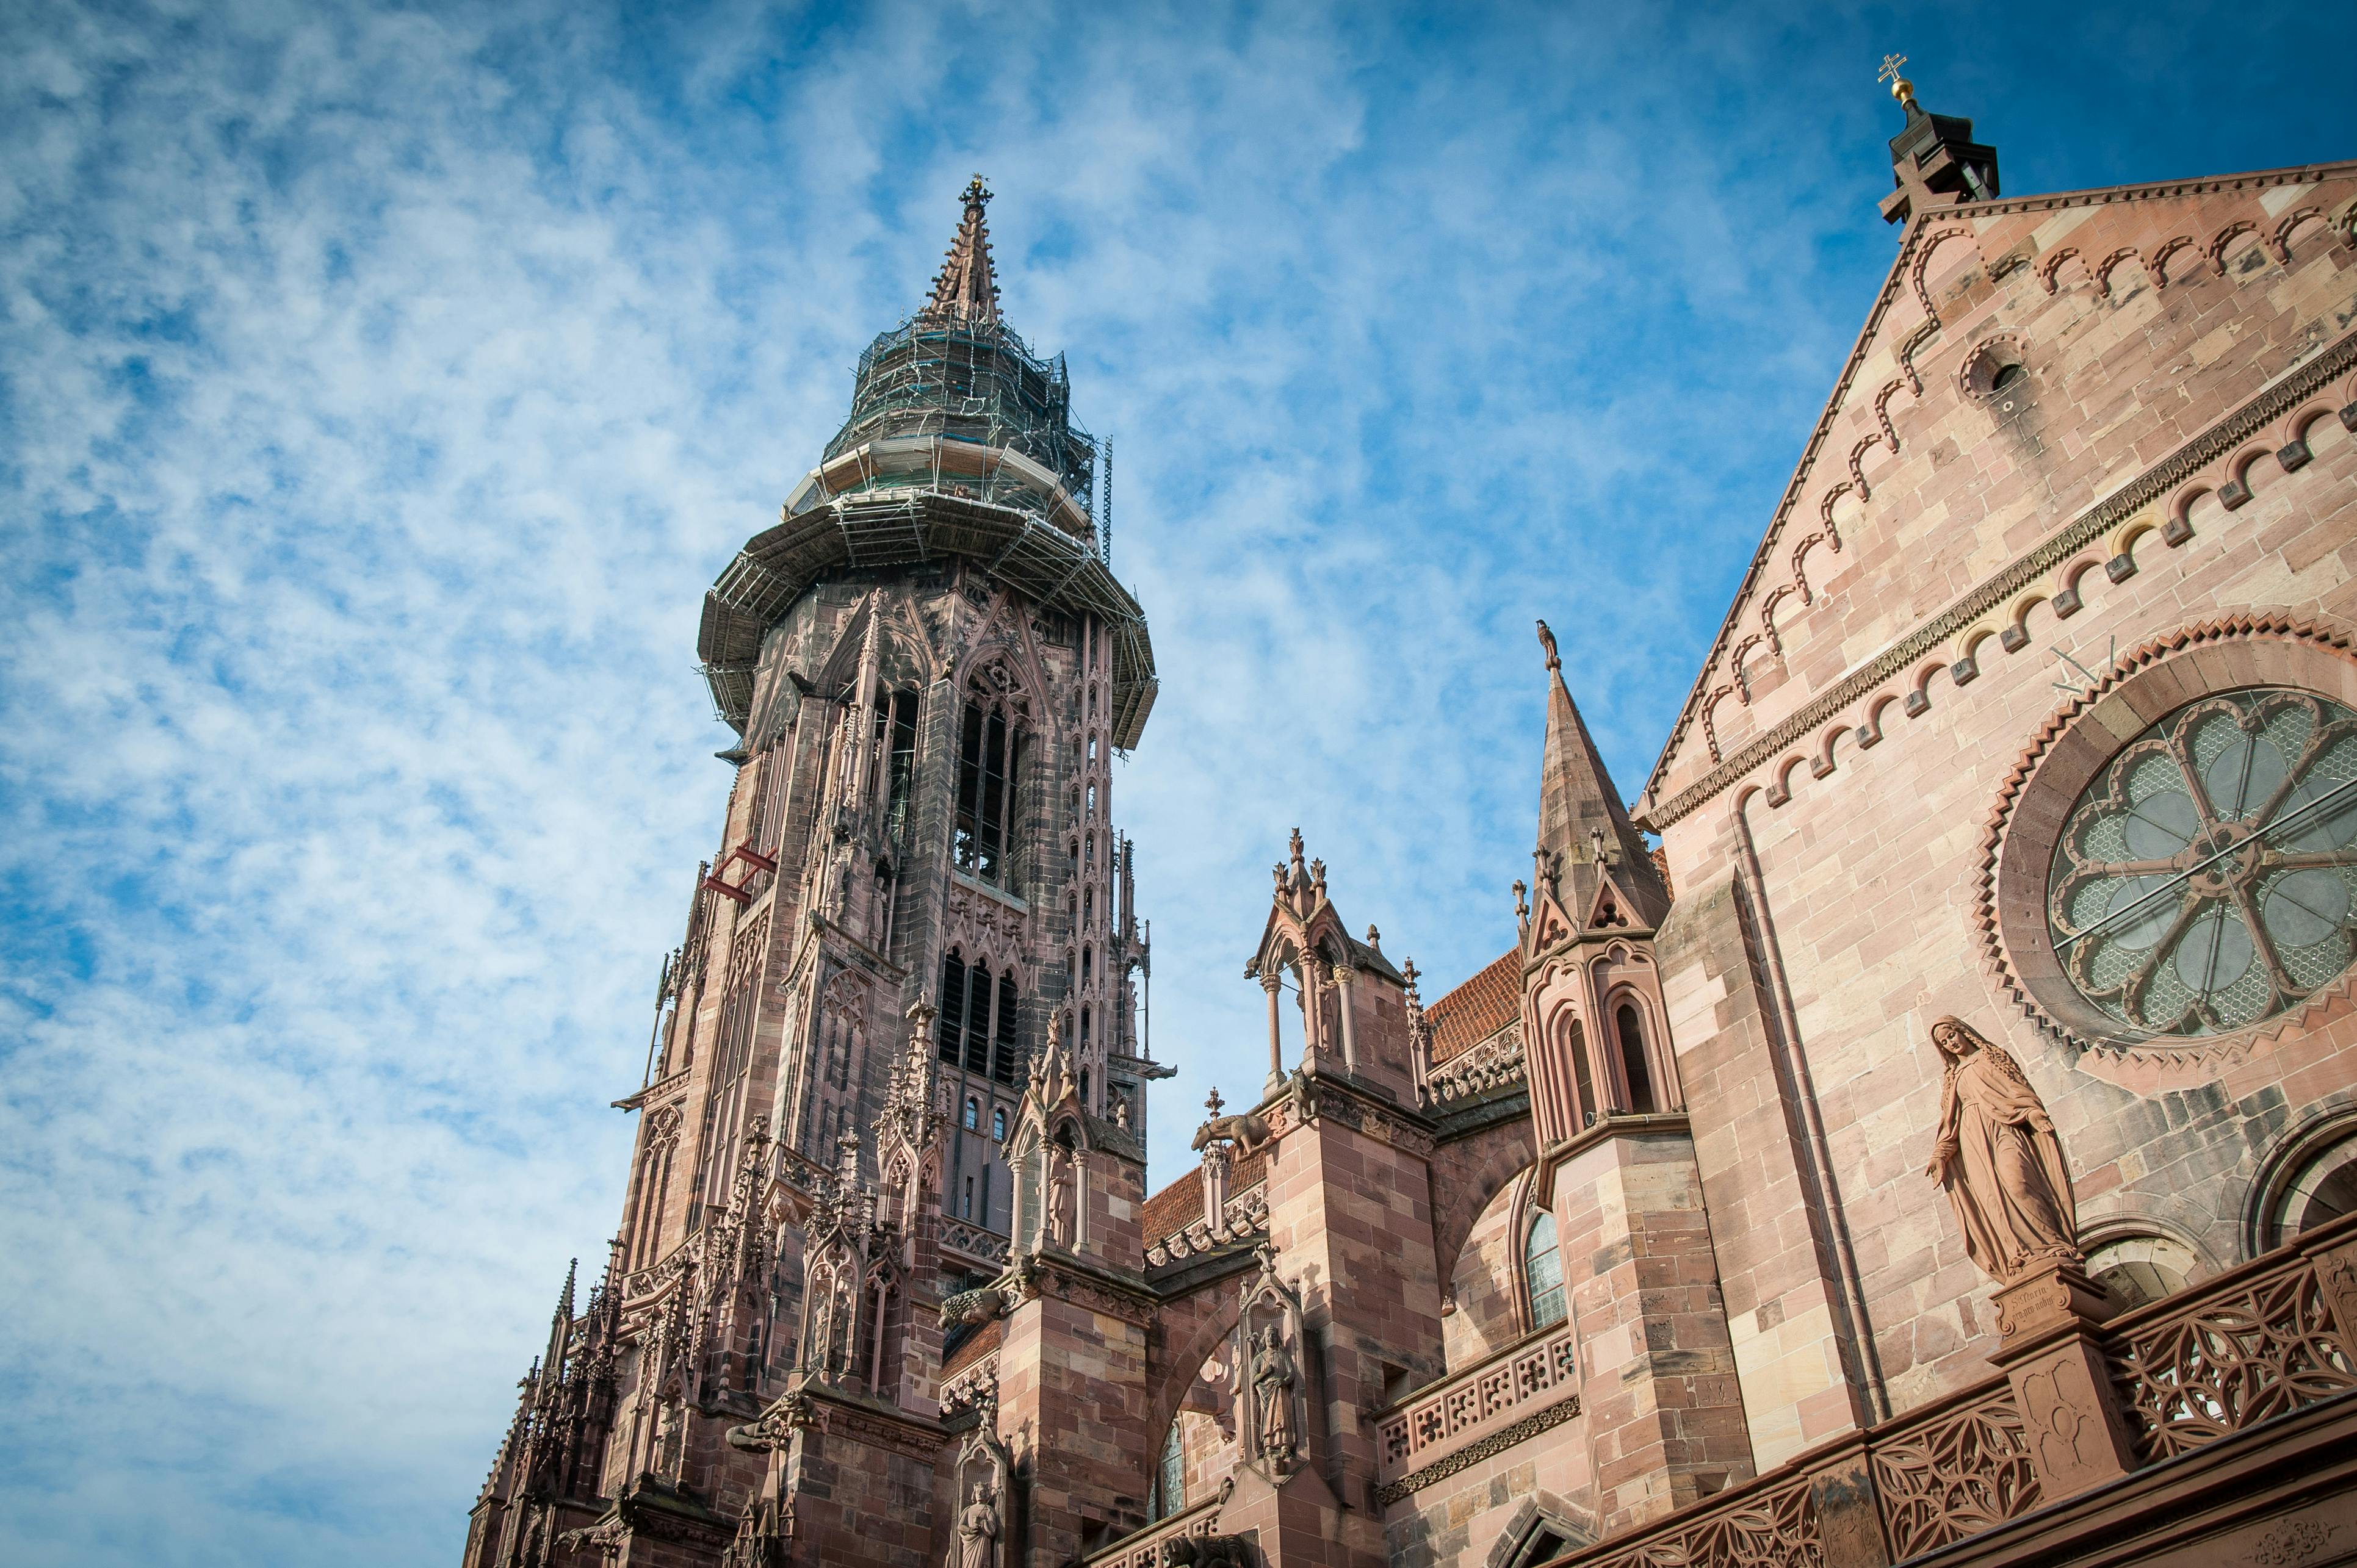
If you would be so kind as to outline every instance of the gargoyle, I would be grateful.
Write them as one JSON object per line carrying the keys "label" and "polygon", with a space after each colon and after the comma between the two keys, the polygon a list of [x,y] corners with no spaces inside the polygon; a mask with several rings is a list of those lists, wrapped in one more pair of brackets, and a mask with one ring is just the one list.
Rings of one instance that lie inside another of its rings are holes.
{"label": "gargoyle", "polygon": [[1250,1154],[1266,1144],[1270,1137],[1270,1130],[1265,1119],[1256,1113],[1216,1116],[1208,1120],[1199,1128],[1190,1147],[1199,1154],[1216,1141],[1232,1144],[1240,1154]]}

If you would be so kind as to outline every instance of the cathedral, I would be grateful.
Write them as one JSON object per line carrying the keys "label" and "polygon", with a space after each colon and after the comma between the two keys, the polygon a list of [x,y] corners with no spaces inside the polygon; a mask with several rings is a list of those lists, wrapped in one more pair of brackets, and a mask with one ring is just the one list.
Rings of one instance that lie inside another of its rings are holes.
{"label": "cathedral", "polygon": [[1630,799],[1606,772],[1546,625],[1523,655],[1546,695],[1532,859],[1513,865],[1514,943],[1443,993],[1347,916],[1351,874],[1292,833],[1245,969],[1266,993],[1267,1073],[1248,1102],[1210,1103],[1183,1176],[1147,1190],[1145,1099],[1163,1078],[1139,1027],[1149,949],[1109,762],[1141,745],[1158,679],[1145,612],[1106,567],[1105,452],[1077,422],[1069,377],[1002,318],[979,177],[928,302],[863,353],[844,426],[705,596],[698,644],[735,779],[657,997],[617,1230],[590,1283],[569,1277],[468,1524],[466,1568],[1459,1568],[2357,1563],[2357,162],[2011,198],[1970,120],[1926,112],[1892,61],[1891,265],[1655,764]]}

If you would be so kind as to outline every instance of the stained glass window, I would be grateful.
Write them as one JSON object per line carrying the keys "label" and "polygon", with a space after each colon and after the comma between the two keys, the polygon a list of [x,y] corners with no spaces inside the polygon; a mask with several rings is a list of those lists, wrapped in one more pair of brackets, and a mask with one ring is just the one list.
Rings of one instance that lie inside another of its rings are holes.
{"label": "stained glass window", "polygon": [[2198,1036],[2238,1030],[2284,1012],[2340,976],[2351,965],[2357,902],[2357,712],[2309,692],[2265,687],[2207,696],[2172,711],[2123,748],[2078,798],[2059,840],[2049,876],[2047,920],[2064,974],[2087,1001],[2123,1026],[2147,1036]]}
{"label": "stained glass window", "polygon": [[1555,1220],[1551,1213],[1542,1212],[1532,1220],[1526,1238],[1525,1272],[1532,1306],[1533,1328],[1545,1328],[1564,1320],[1566,1314],[1563,1272]]}

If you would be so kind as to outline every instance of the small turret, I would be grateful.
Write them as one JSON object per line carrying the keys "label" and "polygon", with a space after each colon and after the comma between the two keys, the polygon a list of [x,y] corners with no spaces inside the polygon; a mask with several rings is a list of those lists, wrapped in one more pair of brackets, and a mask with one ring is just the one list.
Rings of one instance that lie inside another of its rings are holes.
{"label": "small turret", "polygon": [[1973,141],[1973,122],[1968,118],[1927,113],[1915,100],[1913,84],[1900,73],[1905,56],[1886,56],[1879,79],[1890,82],[1890,94],[1907,114],[1905,127],[1889,143],[1896,189],[1878,205],[1888,221],[1903,224],[1918,212],[1961,202],[1993,199],[1999,194],[1996,154],[1994,147]]}

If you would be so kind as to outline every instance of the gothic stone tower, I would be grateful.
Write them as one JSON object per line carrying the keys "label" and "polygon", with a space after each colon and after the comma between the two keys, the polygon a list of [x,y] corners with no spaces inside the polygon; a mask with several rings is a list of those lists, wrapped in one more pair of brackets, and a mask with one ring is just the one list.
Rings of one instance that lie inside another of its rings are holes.
{"label": "gothic stone tower", "polygon": [[[578,1317],[568,1299],[473,1518],[466,1563],[759,1561],[794,1530],[795,1490],[831,1463],[901,1491],[864,1512],[834,1487],[847,1529],[899,1517],[907,1544],[870,1533],[863,1550],[875,1562],[917,1562],[931,1540],[941,1345],[934,1304],[1000,1274],[1016,1200],[1006,1154],[1041,1045],[1060,1038],[1070,1111],[1109,1129],[1142,1168],[1145,1083],[1167,1072],[1143,1057],[1134,994],[1146,951],[1132,906],[1131,845],[1111,824],[1110,759],[1137,743],[1157,688],[1146,619],[1109,571],[1096,500],[1099,447],[1072,420],[1063,361],[1038,359],[1001,318],[979,177],[929,302],[861,355],[849,419],[788,498],[780,524],[751,539],[706,595],[698,647],[716,709],[741,738],[719,756],[736,769],[714,858],[697,868],[682,945],[663,965],[644,1082],[617,1104],[640,1117],[633,1165],[605,1280]],[[834,1399],[830,1460],[765,1414],[791,1384],[797,1400]],[[831,1294],[806,1304],[805,1277],[824,1273]]]}

